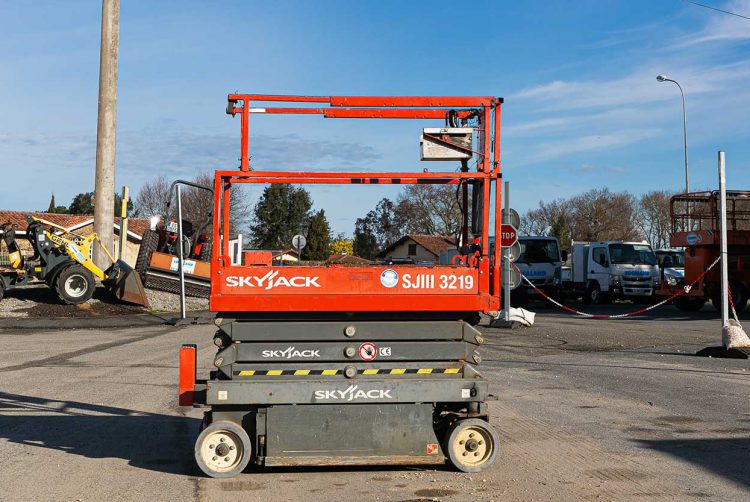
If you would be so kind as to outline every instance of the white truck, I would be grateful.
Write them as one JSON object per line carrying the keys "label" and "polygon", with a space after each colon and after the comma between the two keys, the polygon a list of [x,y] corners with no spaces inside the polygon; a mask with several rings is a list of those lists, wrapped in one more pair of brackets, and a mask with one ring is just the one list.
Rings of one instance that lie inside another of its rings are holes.
{"label": "white truck", "polygon": [[[561,275],[562,264],[567,258],[567,253],[563,252],[561,257],[559,245],[556,237],[536,236],[518,236],[521,253],[515,263],[522,273],[540,290],[551,297],[559,297],[562,287]],[[511,304],[516,307],[525,307],[531,299],[542,299],[538,292],[524,281],[520,286],[511,293]]]}
{"label": "white truck", "polygon": [[585,303],[599,303],[612,299],[629,299],[639,303],[649,302],[660,285],[660,273],[656,257],[650,245],[644,242],[601,241],[599,242],[573,242],[571,252],[571,267],[569,288],[582,296]]}

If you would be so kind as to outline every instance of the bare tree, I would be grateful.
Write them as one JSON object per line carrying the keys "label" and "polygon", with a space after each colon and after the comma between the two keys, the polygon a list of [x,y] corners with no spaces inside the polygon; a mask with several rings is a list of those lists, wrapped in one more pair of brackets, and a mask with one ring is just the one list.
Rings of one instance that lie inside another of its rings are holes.
{"label": "bare tree", "polygon": [[169,193],[170,183],[162,174],[152,180],[145,183],[141,186],[135,199],[134,216],[142,218],[147,218],[156,215],[164,215],[167,209],[166,203]]}
{"label": "bare tree", "polygon": [[638,226],[638,208],[636,198],[627,192],[617,193],[611,193],[607,187],[602,189],[594,189],[569,199],[573,215],[571,222],[571,234],[574,240],[592,241],[607,240],[637,240],[643,237]]}
{"label": "bare tree", "polygon": [[[168,210],[167,202],[171,195],[170,190],[172,182],[161,175],[142,185],[135,199],[135,210],[134,214],[138,217],[148,217],[156,215],[165,218],[174,218],[176,214],[176,205],[173,201]],[[186,186],[182,192],[182,200],[183,218],[191,222],[196,228],[202,225],[213,212],[213,195],[208,191]],[[230,233],[243,232],[250,214],[250,205],[247,194],[237,185],[233,185],[230,194]],[[198,184],[213,188],[213,173],[203,173],[195,177],[192,181]],[[207,231],[212,227],[210,219]]]}
{"label": "bare tree", "polygon": [[404,190],[397,200],[395,211],[396,226],[404,233],[412,233],[451,236],[458,241],[461,231],[462,218],[457,189],[454,185],[415,184],[406,186]]}
{"label": "bare tree", "polygon": [[670,199],[673,192],[663,191],[652,191],[641,196],[639,206],[639,223],[643,233],[653,248],[669,247],[671,229],[670,206]]}
{"label": "bare tree", "polygon": [[637,199],[627,192],[613,193],[606,188],[592,190],[567,199],[558,199],[548,203],[540,201],[538,208],[527,211],[521,220],[521,233],[529,235],[551,235],[558,238],[562,248],[567,249],[571,239],[588,241],[603,240],[637,240],[642,238],[639,222],[639,208]]}

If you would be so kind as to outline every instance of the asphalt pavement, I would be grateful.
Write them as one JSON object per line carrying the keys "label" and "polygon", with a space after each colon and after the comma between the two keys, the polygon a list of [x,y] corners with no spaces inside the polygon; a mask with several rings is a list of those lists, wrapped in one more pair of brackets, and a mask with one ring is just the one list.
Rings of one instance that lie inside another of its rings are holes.
{"label": "asphalt pavement", "polygon": [[[720,322],[710,306],[696,314],[685,314],[666,306],[650,315],[623,320],[595,320],[575,318],[537,305],[537,323],[531,328],[508,330],[481,327],[487,336],[481,368],[498,400],[491,403],[492,423],[502,440],[496,465],[481,474],[460,474],[446,467],[250,469],[234,479],[218,480],[203,477],[193,461],[193,443],[198,431],[200,411],[177,407],[177,349],[181,343],[198,343],[200,372],[206,375],[214,353],[211,325],[166,326],[155,323],[113,328],[104,319],[101,326],[84,329],[0,327],[0,500],[353,500],[656,500],[750,500],[750,360],[695,356],[700,349],[720,344]],[[634,308],[629,303],[595,308],[597,312],[619,313]]]}

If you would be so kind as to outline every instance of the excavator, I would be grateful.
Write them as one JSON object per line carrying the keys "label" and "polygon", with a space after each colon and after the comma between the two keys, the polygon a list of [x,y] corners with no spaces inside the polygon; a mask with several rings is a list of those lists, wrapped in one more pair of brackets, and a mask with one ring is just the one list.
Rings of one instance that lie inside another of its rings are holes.
{"label": "excavator", "polygon": [[[12,288],[26,286],[34,279],[43,280],[57,295],[64,304],[82,304],[93,296],[97,279],[119,300],[148,307],[148,300],[138,274],[126,263],[113,257],[96,233],[82,235],[49,221],[29,215],[26,236],[34,252],[33,257],[25,259],[15,238],[17,225],[8,221],[0,225],[8,255],[8,265],[0,265],[0,300],[4,296],[4,292]],[[112,264],[104,271],[92,261],[92,250],[94,243],[98,244]]]}

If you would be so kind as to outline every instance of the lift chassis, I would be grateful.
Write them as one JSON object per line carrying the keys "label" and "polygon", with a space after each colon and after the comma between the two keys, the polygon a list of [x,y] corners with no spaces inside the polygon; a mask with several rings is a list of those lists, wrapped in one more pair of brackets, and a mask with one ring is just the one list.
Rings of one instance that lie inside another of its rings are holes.
{"label": "lift chassis", "polygon": [[[184,344],[180,351],[180,405],[206,408],[203,424],[194,448],[197,463],[208,476],[229,477],[240,473],[249,463],[268,466],[315,465],[438,464],[448,461],[462,472],[479,472],[493,463],[498,449],[497,436],[490,425],[487,401],[494,398],[478,369],[483,336],[475,327],[480,313],[493,314],[500,308],[500,246],[489,247],[490,221],[498,235],[500,222],[500,97],[326,97],[229,94],[228,114],[241,116],[241,169],[215,173],[210,308],[216,315],[214,368],[206,381],[197,377],[197,346]],[[245,252],[240,266],[230,261],[228,246],[231,186],[242,183],[337,184],[368,185],[397,184],[454,185],[463,219],[459,252],[450,265],[274,266],[269,252]],[[447,127],[423,129],[422,160],[461,160],[460,169],[449,172],[322,172],[250,170],[249,162],[249,116],[253,114],[318,114],[328,118],[361,118],[445,120]],[[260,107],[264,103],[295,103],[302,107]],[[468,159],[476,160],[476,170],[468,170]]]}

